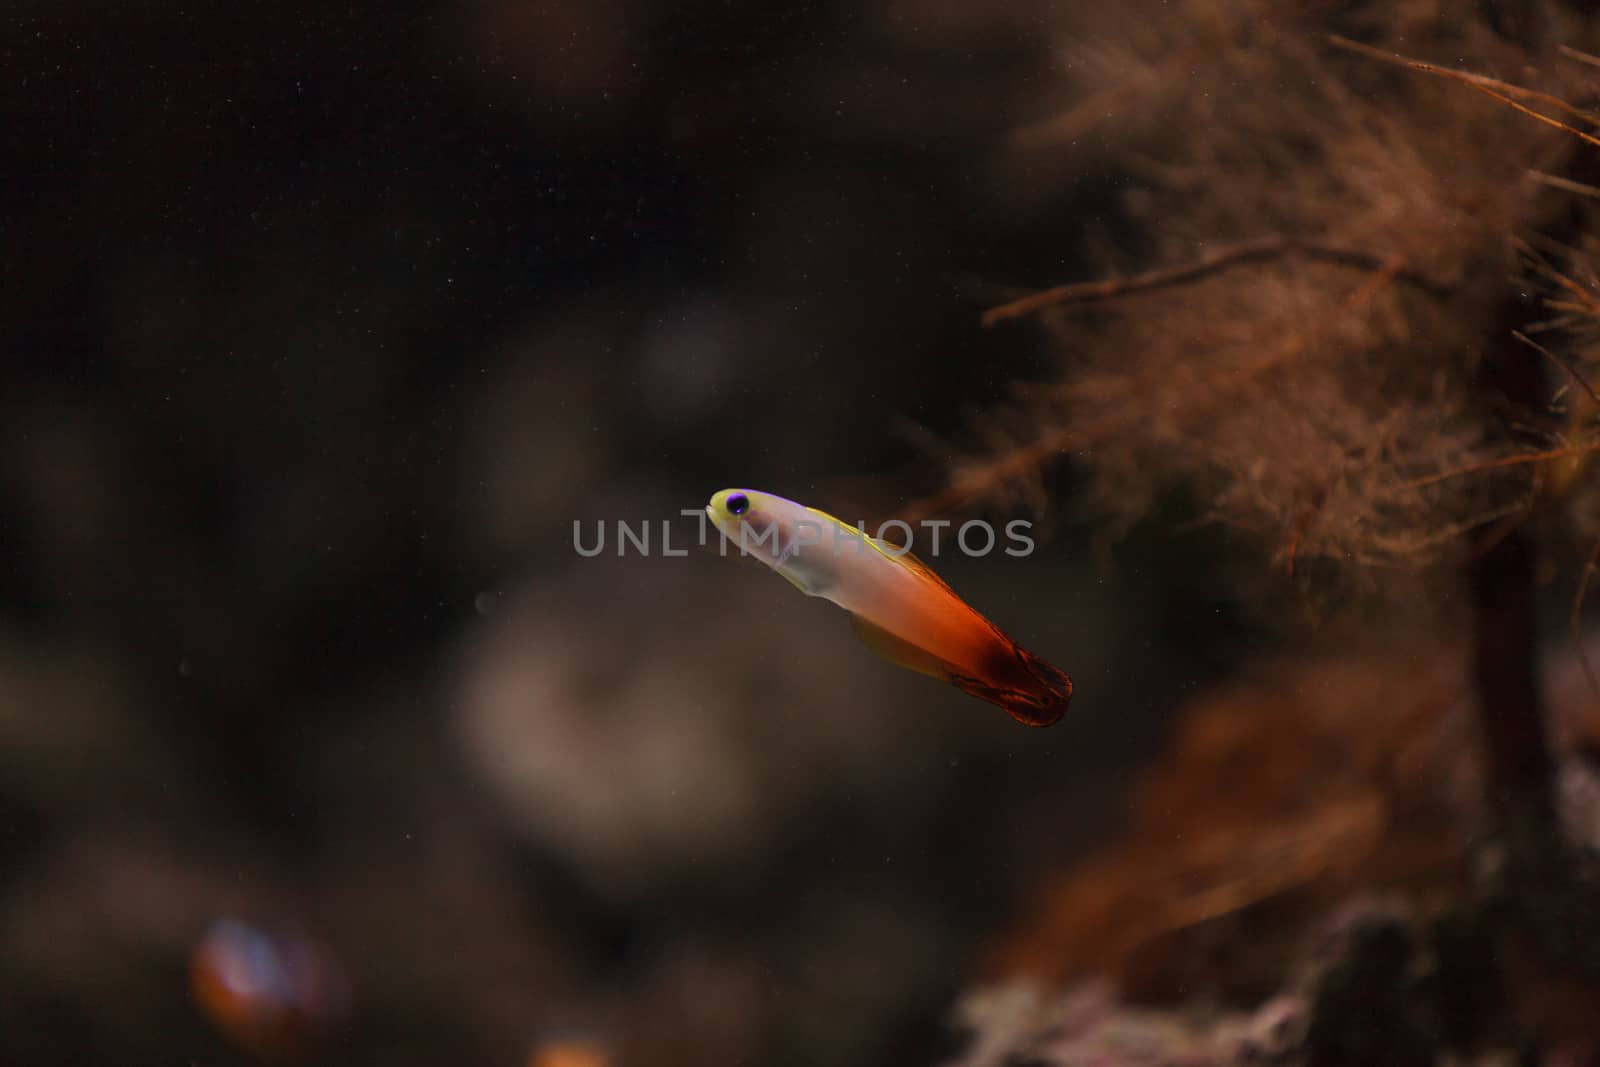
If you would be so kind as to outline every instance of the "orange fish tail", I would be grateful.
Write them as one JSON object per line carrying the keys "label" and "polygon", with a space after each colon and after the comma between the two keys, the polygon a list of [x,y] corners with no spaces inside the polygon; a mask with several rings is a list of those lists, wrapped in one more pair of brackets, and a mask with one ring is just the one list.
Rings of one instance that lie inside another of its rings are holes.
{"label": "orange fish tail", "polygon": [[1067,674],[1005,638],[989,658],[981,677],[973,677],[952,673],[951,682],[970,695],[999,706],[1019,722],[1033,727],[1045,727],[1057,722],[1065,713],[1073,692],[1073,683]]}

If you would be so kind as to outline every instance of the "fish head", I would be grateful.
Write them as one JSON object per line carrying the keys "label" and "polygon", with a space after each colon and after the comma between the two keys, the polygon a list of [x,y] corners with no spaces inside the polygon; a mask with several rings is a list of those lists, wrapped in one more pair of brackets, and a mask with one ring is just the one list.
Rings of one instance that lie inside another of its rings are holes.
{"label": "fish head", "polygon": [[752,556],[770,565],[778,565],[794,551],[796,518],[804,513],[804,509],[782,497],[747,489],[731,488],[716,492],[707,506],[706,514],[725,539],[740,550],[741,554]]}
{"label": "fish head", "polygon": [[719,491],[713,495],[705,510],[713,525],[726,536],[737,539],[740,526],[759,517],[758,494],[744,489],[731,488]]}

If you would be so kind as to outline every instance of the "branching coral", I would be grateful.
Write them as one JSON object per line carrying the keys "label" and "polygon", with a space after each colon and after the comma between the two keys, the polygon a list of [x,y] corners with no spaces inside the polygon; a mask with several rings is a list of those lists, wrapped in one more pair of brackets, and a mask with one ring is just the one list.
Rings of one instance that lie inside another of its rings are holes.
{"label": "branching coral", "polygon": [[[1065,458],[1087,476],[1091,509],[1126,528],[1172,490],[1187,493],[1209,520],[1254,538],[1274,563],[1393,587],[1389,575],[1450,574],[1469,593],[1469,666],[1482,749],[1484,810],[1506,856],[1500,902],[1551,960],[1574,928],[1567,920],[1594,902],[1592,858],[1563,839],[1554,810],[1554,773],[1537,662],[1536,588],[1541,562],[1599,535],[1600,479],[1593,476],[1600,375],[1600,132],[1592,18],[1555,2],[1456,10],[1442,5],[1342,5],[1313,16],[1267,0],[1237,6],[1194,0],[1163,18],[1085,16],[1063,51],[1076,104],[1013,134],[1013,151],[1046,153],[1066,141],[1122,175],[1125,243],[1140,262],[1106,262],[1100,278],[1058,286],[990,310],[988,326],[1028,318],[1048,328],[1063,355],[1059,382],[1030,389],[978,426],[979,446],[955,462],[944,490],[908,509],[916,514],[1044,500],[1043,471]],[[1573,613],[1575,629],[1600,543],[1589,550]]]}
{"label": "branching coral", "polygon": [[[1529,167],[1556,168],[1575,138],[1484,99],[1474,88],[1550,111],[1550,102],[1581,94],[1590,69],[1561,55],[1540,76],[1551,90],[1495,89],[1488,78],[1412,74],[1279,16],[1274,5],[1244,5],[1226,17],[1216,4],[1192,3],[1186,19],[1121,19],[1087,44],[1068,49],[1082,92],[1100,120],[1116,116],[1118,140],[1101,142],[1128,173],[1129,218],[1156,264],[1141,273],[1061,287],[993,309],[986,322],[1040,313],[1068,353],[1063,382],[995,415],[983,434],[1007,447],[978,451],[955,466],[947,491],[910,509],[918,514],[1005,499],[1058,457],[1076,456],[1096,483],[1095,502],[1122,522],[1138,518],[1156,494],[1175,485],[1193,489],[1213,519],[1262,536],[1282,562],[1318,557],[1366,566],[1436,563],[1467,531],[1484,528],[1531,501],[1535,470],[1495,460],[1563,441],[1545,412],[1514,411],[1515,434],[1486,418],[1476,377],[1503,303],[1529,282],[1514,241],[1577,194],[1526,178]],[[1531,57],[1482,26],[1469,26],[1447,44],[1488,67],[1526,67]],[[1175,64],[1202,37],[1229,45]],[[1471,480],[1442,477],[1465,467],[1480,471]]]}

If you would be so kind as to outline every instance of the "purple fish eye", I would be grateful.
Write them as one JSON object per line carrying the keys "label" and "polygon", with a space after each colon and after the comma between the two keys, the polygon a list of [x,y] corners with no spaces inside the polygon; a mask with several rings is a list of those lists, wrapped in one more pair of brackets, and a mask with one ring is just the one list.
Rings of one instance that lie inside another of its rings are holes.
{"label": "purple fish eye", "polygon": [[736,516],[744,514],[749,509],[749,499],[745,493],[734,493],[729,495],[726,501],[727,511]]}

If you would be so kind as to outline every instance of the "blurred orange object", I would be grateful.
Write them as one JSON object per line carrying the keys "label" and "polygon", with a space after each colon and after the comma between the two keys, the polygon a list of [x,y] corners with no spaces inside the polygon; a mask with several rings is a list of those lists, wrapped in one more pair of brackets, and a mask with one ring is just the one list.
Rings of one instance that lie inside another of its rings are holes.
{"label": "blurred orange object", "polygon": [[242,1046],[264,1055],[288,1052],[309,1033],[342,1017],[348,1002],[348,987],[343,971],[328,949],[307,935],[289,927],[266,928],[230,917],[214,921],[191,955],[191,987],[198,1004],[222,1031]]}
{"label": "blurred orange object", "polygon": [[576,1039],[545,1042],[533,1050],[526,1067],[609,1067],[611,1059],[598,1043]]}

